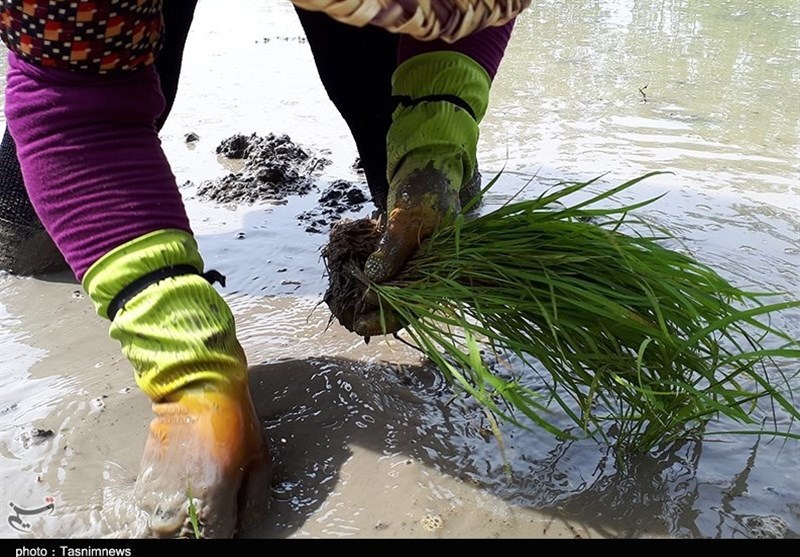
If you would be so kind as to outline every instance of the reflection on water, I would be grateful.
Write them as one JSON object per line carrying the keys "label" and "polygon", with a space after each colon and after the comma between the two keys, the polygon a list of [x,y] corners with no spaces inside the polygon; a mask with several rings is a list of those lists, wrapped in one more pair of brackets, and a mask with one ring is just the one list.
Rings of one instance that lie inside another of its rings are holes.
{"label": "reflection on water", "polygon": [[[707,478],[701,469],[705,452],[716,443],[689,441],[666,445],[646,455],[632,458],[621,469],[612,451],[592,441],[554,441],[541,431],[526,432],[509,426],[503,427],[506,463],[480,409],[468,401],[454,398],[431,368],[409,366],[394,374],[379,366],[361,366],[345,360],[311,359],[261,367],[254,372],[259,382],[253,393],[272,417],[266,424],[273,440],[280,440],[276,448],[276,475],[282,479],[275,487],[274,507],[275,519],[266,530],[248,533],[248,537],[292,532],[337,493],[337,481],[355,447],[365,447],[392,460],[401,469],[387,474],[396,479],[414,459],[508,501],[523,517],[525,508],[552,512],[572,525],[587,525],[604,536],[738,537],[795,537],[785,517],[755,513],[748,502],[752,476],[762,441],[754,438],[737,446],[742,458],[729,477]],[[333,532],[344,517],[333,509],[324,519]],[[378,509],[374,518],[396,523],[399,515]],[[714,491],[720,499],[715,507],[706,508],[708,491]],[[351,478],[368,486],[372,477]],[[716,523],[707,523],[711,509]]]}
{"label": "reflection on water", "polygon": [[484,143],[493,146],[499,161],[508,149],[513,168],[548,166],[573,175],[606,172],[621,175],[639,174],[644,169],[676,170],[680,180],[716,189],[731,188],[742,194],[757,193],[779,194],[797,210],[800,191],[798,140],[800,133],[800,8],[796,2],[711,2],[687,1],[643,2],[630,1],[536,2],[530,14],[520,20],[493,93],[493,110],[484,128]]}
{"label": "reflection on water", "polygon": [[[304,529],[332,536],[419,535],[398,518],[414,507],[400,495],[391,508],[369,508],[369,501],[390,490],[414,492],[427,472],[406,473],[417,463],[467,482],[510,503],[512,511],[539,509],[607,535],[694,537],[798,537],[800,530],[800,452],[799,443],[722,433],[730,424],[712,426],[705,441],[672,444],[632,460],[621,470],[612,451],[592,441],[556,441],[545,434],[504,425],[505,463],[481,413],[466,401],[451,398],[438,379],[423,368],[403,372],[374,360],[396,361],[400,354],[329,332],[315,305],[325,285],[318,250],[324,237],[306,233],[293,219],[315,202],[314,194],[279,207],[212,208],[196,199],[190,183],[183,187],[206,260],[225,269],[232,287],[227,294],[240,322],[240,333],[254,364],[289,355],[297,362],[262,368],[254,377],[255,397],[276,451],[275,521],[256,535],[302,535]],[[529,183],[526,196],[566,179],[583,179],[605,174],[602,183],[614,184],[653,170],[672,171],[625,195],[647,197],[668,192],[665,198],[647,209],[648,215],[677,234],[684,247],[741,286],[782,291],[796,299],[800,285],[800,9],[797,1],[537,1],[521,19],[494,85],[490,108],[482,127],[480,162],[486,176],[505,170],[486,202],[489,210]],[[320,85],[301,30],[288,3],[201,1],[187,50],[179,96],[162,138],[179,182],[206,180],[226,173],[213,152],[219,141],[236,133],[288,133],[296,142],[330,150],[334,163],[323,180],[360,179],[350,168],[356,154],[345,125],[335,114]],[[57,378],[31,378],[23,353],[43,360],[66,351],[67,338],[45,355],[17,349],[27,339],[19,330],[27,314],[43,310],[8,303],[18,292],[11,278],[0,281],[0,307],[15,308],[16,315],[2,315],[2,437],[3,499],[44,491],[8,478],[55,463],[50,479],[66,498],[80,456],[55,456],[53,446],[38,454],[21,446],[19,434],[34,416],[21,414],[24,404],[56,405],[66,386]],[[360,449],[381,455],[374,476],[353,478],[348,463]],[[90,466],[126,486],[138,455],[128,455],[124,466],[104,461]],[[111,426],[76,445],[116,458]],[[56,418],[71,425],[93,409],[79,397]],[[101,380],[74,373],[75,391],[97,392]],[[114,411],[146,424],[146,405],[129,409],[127,400]],[[800,315],[782,314],[776,324],[800,337]],[[450,502],[442,479],[430,479],[431,492]],[[455,521],[489,535],[491,527],[471,524],[466,512]],[[193,130],[201,140],[188,149],[182,137]],[[503,530],[506,535],[526,535],[521,525]],[[379,516],[371,521],[357,517],[365,508]],[[349,359],[314,359],[317,355],[338,353]],[[796,363],[787,363],[787,376],[797,372]],[[48,391],[33,387],[48,380]],[[338,497],[346,487],[350,502]]]}

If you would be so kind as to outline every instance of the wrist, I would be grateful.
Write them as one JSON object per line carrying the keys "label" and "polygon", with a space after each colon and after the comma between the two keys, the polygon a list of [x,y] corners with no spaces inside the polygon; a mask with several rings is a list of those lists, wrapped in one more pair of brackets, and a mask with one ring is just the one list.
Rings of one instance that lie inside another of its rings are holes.
{"label": "wrist", "polygon": [[192,235],[180,230],[158,230],[139,237],[115,248],[96,261],[85,273],[82,284],[92,300],[100,317],[108,317],[108,308],[113,299],[125,288],[133,282],[143,276],[163,268],[184,265],[192,266],[202,273],[204,264],[198,250],[196,241]]}
{"label": "wrist", "polygon": [[393,198],[397,193],[397,185],[405,181],[417,170],[431,166],[446,179],[450,189],[457,191],[475,174],[477,167],[477,146],[479,138],[479,123],[487,109],[490,85],[490,78],[484,69],[468,56],[455,52],[442,51],[422,54],[411,58],[398,67],[393,77],[393,93],[401,102],[393,114],[393,121],[387,136],[387,177],[391,186],[387,205],[390,211],[394,204]]}
{"label": "wrist", "polygon": [[[175,230],[162,230],[145,235],[114,249],[99,260],[87,271],[83,282],[100,315],[107,316],[112,301],[142,277],[156,277],[153,281],[136,288],[117,306],[109,332],[110,336],[120,342],[123,353],[134,368],[136,381],[141,390],[156,402],[174,395],[187,388],[200,388],[226,392],[246,387],[247,364],[244,352],[236,338],[235,321],[228,305],[206,278],[199,274],[204,268],[194,239],[190,234]],[[160,276],[155,272],[170,268],[186,269],[190,271]]]}
{"label": "wrist", "polygon": [[427,97],[448,96],[457,97],[470,107],[472,116],[479,123],[485,114],[488,106],[491,78],[485,69],[477,62],[467,55],[453,51],[439,51],[423,53],[412,57],[398,66],[393,75],[392,82],[392,94],[397,97],[410,99],[416,101]]}

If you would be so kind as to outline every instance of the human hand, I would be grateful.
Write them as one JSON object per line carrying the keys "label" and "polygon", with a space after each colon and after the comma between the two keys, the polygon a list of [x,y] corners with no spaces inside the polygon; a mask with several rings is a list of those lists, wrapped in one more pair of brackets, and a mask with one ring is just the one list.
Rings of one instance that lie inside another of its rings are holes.
{"label": "human hand", "polygon": [[160,537],[196,537],[191,516],[197,517],[200,537],[229,538],[267,512],[270,489],[270,455],[250,396],[246,356],[237,338],[234,317],[227,303],[211,284],[213,273],[199,274],[204,266],[193,237],[184,231],[166,230],[144,235],[117,248],[90,267],[82,281],[99,314],[111,319],[110,336],[121,343],[122,351],[132,365],[138,386],[153,402],[154,418],[151,423],[134,492],[135,505],[147,516],[147,530],[140,535]]}
{"label": "human hand", "polygon": [[[478,125],[488,103],[490,80],[484,69],[472,59],[460,53],[442,51],[418,55],[400,65],[393,76],[393,93],[400,103],[393,115],[393,121],[387,137],[387,152],[389,185],[386,224],[377,248],[367,259],[364,269],[365,278],[376,283],[388,282],[399,273],[423,242],[448,218],[461,210],[460,196],[466,197],[477,193],[480,176],[477,171]],[[355,332],[366,337],[397,332],[404,324],[390,311],[375,304],[374,291],[368,290],[359,315],[354,322]]]}
{"label": "human hand", "polygon": [[191,500],[199,525],[200,536],[206,538],[231,538],[237,530],[249,527],[258,522],[267,511],[271,469],[270,456],[247,388],[206,384],[182,389],[153,404],[154,418],[151,423],[134,494],[137,505],[149,515],[148,536],[196,538],[192,523]]}
{"label": "human hand", "polygon": [[[413,256],[421,243],[434,232],[444,220],[472,202],[480,194],[482,177],[476,170],[471,179],[454,194],[451,186],[441,174],[429,169],[423,169],[411,178],[407,186],[400,186],[397,191],[405,191],[400,196],[402,200],[390,213],[376,251],[371,254],[365,265],[364,274],[366,278],[377,283],[385,282],[396,276]],[[358,307],[353,326],[356,333],[367,338],[384,334],[392,334],[401,330],[405,325],[399,315],[385,307],[381,308],[374,290],[367,289]],[[431,188],[416,195],[410,194],[423,183]],[[411,199],[419,200],[415,205]]]}

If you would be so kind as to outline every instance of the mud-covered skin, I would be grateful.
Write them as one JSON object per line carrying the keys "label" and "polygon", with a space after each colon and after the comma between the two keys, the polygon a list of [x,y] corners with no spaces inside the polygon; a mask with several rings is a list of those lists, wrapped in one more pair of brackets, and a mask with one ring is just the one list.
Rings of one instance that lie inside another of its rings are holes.
{"label": "mud-covered skin", "polygon": [[[421,169],[412,171],[406,180],[393,191],[390,200],[391,211],[388,216],[385,230],[378,243],[377,249],[369,256],[364,266],[364,274],[368,279],[379,283],[388,281],[397,275],[427,237],[432,234],[445,218],[453,215],[468,205],[473,212],[477,207],[477,203],[469,205],[480,192],[481,176],[478,171],[459,189],[453,188],[452,181],[431,164]],[[383,312],[376,306],[373,292],[367,290],[358,304],[358,310],[353,322],[353,331],[362,336],[368,337],[395,333],[403,328],[404,324],[398,316],[385,308]]]}
{"label": "mud-covered skin", "polygon": [[367,277],[376,282],[384,282],[396,275],[405,263],[416,250],[424,239],[430,236],[444,218],[460,210],[458,188],[454,188],[450,179],[430,162],[426,167],[412,170],[403,181],[390,189],[389,196],[389,210],[386,228],[376,250],[367,260],[364,270]]}
{"label": "mud-covered skin", "polygon": [[239,531],[253,526],[263,519],[269,508],[271,464],[269,452],[248,391],[228,393],[203,387],[182,390],[164,401],[153,404],[155,416],[151,423],[134,494],[137,504],[149,517],[147,537],[171,538],[178,537],[195,538],[189,510],[191,496],[200,526],[200,533],[202,538],[231,538]]}

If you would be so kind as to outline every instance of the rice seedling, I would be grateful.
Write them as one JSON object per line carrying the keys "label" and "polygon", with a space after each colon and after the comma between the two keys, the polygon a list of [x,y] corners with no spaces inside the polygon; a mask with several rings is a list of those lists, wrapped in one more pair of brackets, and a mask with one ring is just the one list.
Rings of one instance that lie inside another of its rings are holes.
{"label": "rice seedling", "polygon": [[[524,427],[538,426],[561,438],[573,437],[553,416],[567,416],[586,436],[599,436],[623,451],[647,451],[660,444],[699,432],[707,422],[724,416],[746,427],[736,433],[758,433],[800,439],[791,428],[800,415],[793,399],[792,384],[798,380],[799,340],[770,323],[776,313],[800,307],[800,300],[786,300],[786,293],[749,291],[738,287],[692,256],[665,245],[672,235],[636,213],[659,198],[622,206],[608,205],[612,197],[659,173],[650,173],[599,193],[592,193],[598,181],[560,184],[532,200],[511,201],[491,212],[470,219],[463,210],[426,241],[398,277],[384,284],[371,283],[359,272],[379,235],[372,220],[343,222],[332,229],[330,243],[322,250],[331,283],[325,298],[334,315],[349,329],[362,292],[367,288],[376,299],[384,320],[399,318],[405,329],[397,336],[423,352],[453,386],[480,402],[490,412]],[[759,414],[761,401],[767,398],[774,419],[778,412],[789,416],[789,424],[775,418],[768,427]],[[504,369],[500,362],[509,354],[524,364]],[[535,390],[522,374],[536,374],[539,383]],[[589,197],[570,204],[567,198],[577,192]]]}
{"label": "rice seedling", "polygon": [[195,539],[200,539],[202,536],[200,528],[200,524],[197,510],[191,490],[191,486],[189,484],[187,487],[188,507],[188,513],[190,521],[192,528],[192,532]]}

